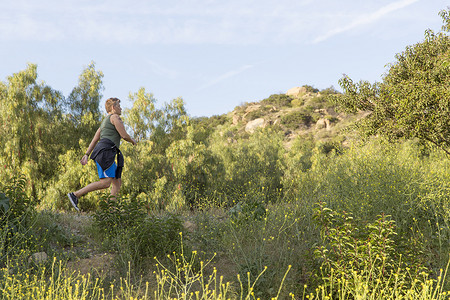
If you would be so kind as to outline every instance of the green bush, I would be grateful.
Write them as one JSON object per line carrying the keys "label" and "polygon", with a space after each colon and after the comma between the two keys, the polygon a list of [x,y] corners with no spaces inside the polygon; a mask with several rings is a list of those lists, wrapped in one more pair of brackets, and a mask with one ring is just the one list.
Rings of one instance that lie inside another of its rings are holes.
{"label": "green bush", "polygon": [[229,206],[233,206],[239,202],[250,199],[246,196],[258,193],[261,195],[260,200],[266,202],[278,202],[281,191],[281,181],[283,174],[284,162],[283,155],[284,151],[282,143],[282,135],[278,132],[274,132],[270,127],[253,133],[247,140],[242,140],[236,143],[229,144],[223,141],[223,138],[219,135],[216,136],[215,144],[210,151],[222,162],[224,170],[224,177],[215,177],[211,185],[220,189],[221,203]]}
{"label": "green bush", "polygon": [[305,102],[304,99],[296,98],[297,99],[293,99],[291,102],[291,106],[294,107],[299,107],[303,106]]}
{"label": "green bush", "polygon": [[164,216],[148,216],[140,223],[132,227],[125,228],[113,236],[109,236],[107,244],[111,246],[117,253],[115,258],[117,269],[123,276],[129,271],[130,267],[134,270],[134,274],[145,273],[155,257],[163,258],[172,253],[180,251],[180,234],[183,229],[181,219],[175,215],[168,214]]}
{"label": "green bush", "polygon": [[105,193],[100,201],[99,208],[94,214],[95,225],[108,236],[114,236],[124,230],[129,228],[133,228],[141,224],[146,217],[147,214],[145,208],[145,204],[135,197],[127,198],[123,196],[118,199]]}
{"label": "green bush", "polygon": [[318,152],[326,155],[332,152],[336,153],[337,154],[342,154],[344,150],[342,144],[342,142],[338,140],[333,140],[329,141],[322,141],[317,143],[316,147]]}
{"label": "green bush", "polygon": [[277,107],[278,108],[285,107],[289,107],[293,99],[292,97],[285,94],[274,94],[263,100],[262,99],[261,104],[268,105],[273,105]]}
{"label": "green bush", "polygon": [[23,176],[14,177],[2,187],[4,193],[0,193],[0,267],[4,266],[9,262],[12,264],[25,265],[24,258],[37,248],[37,241],[31,231],[34,208],[30,199],[26,194],[26,182]]}
{"label": "green bush", "polygon": [[313,119],[310,114],[305,112],[306,111],[300,110],[302,111],[293,111],[289,113],[282,116],[281,119],[281,124],[288,128],[293,130],[297,129],[301,126],[309,126],[313,121]]}
{"label": "green bush", "polygon": [[429,157],[422,157],[420,150],[414,143],[392,144],[386,144],[381,140],[374,140],[364,145],[352,146],[340,155],[331,154],[326,155],[315,150],[311,158],[312,163],[311,167],[306,173],[292,167],[288,168],[290,181],[284,181],[288,194],[304,207],[313,207],[312,200],[327,203],[332,210],[345,211],[368,223],[379,215],[391,215],[396,224],[398,235],[406,239],[415,240],[421,245],[421,250],[429,256],[425,266],[437,274],[440,268],[444,268],[448,260],[450,230],[449,223],[449,162],[443,153],[433,151]]}
{"label": "green bush", "polygon": [[32,203],[30,199],[26,193],[26,181],[24,177],[14,177],[3,187],[4,193],[0,193],[0,224],[1,224],[7,221],[12,222],[18,222],[22,221],[28,211],[33,209]]}
{"label": "green bush", "polygon": [[304,87],[306,90],[306,92],[313,93],[318,93],[319,91],[319,89],[312,87],[314,86],[306,85],[301,86]]}
{"label": "green bush", "polygon": [[112,246],[118,253],[116,259],[119,264],[119,271],[126,273],[129,268],[130,263],[133,268],[138,270],[143,267],[142,263],[147,259],[157,256],[162,256],[179,250],[179,235],[183,228],[181,219],[177,215],[169,214],[162,216],[150,216],[146,213],[144,204],[135,198],[126,199],[128,198],[115,199],[112,197],[108,197],[100,203],[100,209],[94,214],[95,224],[104,234],[107,240],[107,244]]}
{"label": "green bush", "polygon": [[[70,150],[59,156],[57,169],[55,172],[55,176],[46,189],[41,191],[40,194],[42,200],[40,203],[40,208],[53,210],[57,210],[61,209],[68,210],[72,207],[67,199],[67,193],[75,191],[87,185],[98,180],[95,164],[91,159],[87,165],[83,166],[80,164],[80,160],[83,155],[82,152],[87,146],[84,141],[80,140],[80,147],[76,150]],[[97,209],[99,192],[94,192],[88,194],[83,197],[78,206],[83,210],[86,211]]]}

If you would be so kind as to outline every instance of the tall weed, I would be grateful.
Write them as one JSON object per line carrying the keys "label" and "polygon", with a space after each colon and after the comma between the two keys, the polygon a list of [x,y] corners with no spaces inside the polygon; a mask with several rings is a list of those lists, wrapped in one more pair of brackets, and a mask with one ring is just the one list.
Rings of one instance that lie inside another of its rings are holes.
{"label": "tall weed", "polygon": [[[423,261],[420,256],[417,245],[396,239],[397,232],[394,221],[388,216],[380,216],[373,222],[363,222],[346,213],[338,213],[328,208],[321,202],[316,210],[315,220],[320,227],[323,245],[318,247],[315,252],[317,258],[322,261],[321,276],[329,286],[339,287],[339,282],[344,281],[350,284],[354,283],[356,288],[356,282],[352,281],[368,278],[367,282],[375,284],[368,289],[375,289],[380,283],[386,287],[401,282],[403,288],[409,289],[418,279],[418,274],[429,271],[423,267]],[[375,277],[377,281],[372,280]]]}

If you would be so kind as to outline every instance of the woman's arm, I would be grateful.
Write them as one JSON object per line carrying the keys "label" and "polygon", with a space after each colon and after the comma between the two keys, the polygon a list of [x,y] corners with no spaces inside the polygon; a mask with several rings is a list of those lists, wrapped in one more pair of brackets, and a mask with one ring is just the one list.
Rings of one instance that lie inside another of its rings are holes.
{"label": "woman's arm", "polygon": [[127,133],[122,120],[121,119],[119,115],[115,114],[112,114],[110,118],[111,123],[113,124],[120,135],[123,139],[133,144],[134,145],[136,145],[136,141],[132,138],[130,137],[128,133]]}
{"label": "woman's arm", "polygon": [[86,153],[81,160],[81,164],[84,165],[86,165],[88,161],[89,154],[92,152],[95,147],[95,146],[100,139],[101,129],[99,128],[95,134],[86,152]]}

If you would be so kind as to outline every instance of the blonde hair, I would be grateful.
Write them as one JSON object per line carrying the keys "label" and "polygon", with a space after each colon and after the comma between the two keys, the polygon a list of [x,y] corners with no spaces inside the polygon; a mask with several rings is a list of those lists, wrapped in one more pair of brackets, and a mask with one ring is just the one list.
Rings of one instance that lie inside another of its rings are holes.
{"label": "blonde hair", "polygon": [[120,99],[116,98],[110,98],[106,100],[105,105],[106,112],[109,113],[112,111],[113,106],[118,105],[116,104],[120,103]]}

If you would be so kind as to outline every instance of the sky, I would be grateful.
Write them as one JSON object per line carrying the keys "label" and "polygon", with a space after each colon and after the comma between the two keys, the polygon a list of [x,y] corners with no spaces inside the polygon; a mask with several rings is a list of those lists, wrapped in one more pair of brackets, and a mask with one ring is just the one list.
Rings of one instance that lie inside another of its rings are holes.
{"label": "sky", "polygon": [[449,1],[439,0],[204,0],[16,0],[12,1],[0,0],[0,81],[6,82],[7,77],[26,68],[28,63],[37,64],[38,79],[67,96],[78,83],[78,77],[91,62],[104,74],[102,107],[108,97],[119,97],[122,101],[122,107],[131,108],[130,93],[135,93],[142,87],[156,99],[159,106],[178,97],[183,98],[188,114],[194,117],[226,114],[242,103],[259,101],[273,94],[285,93],[288,89],[306,84],[321,90],[332,86],[340,91],[338,81],[345,74],[355,80],[381,81],[390,63],[395,63],[395,55],[404,51],[407,46],[422,42],[427,28],[437,32],[441,30],[442,22],[438,12],[450,6]]}

